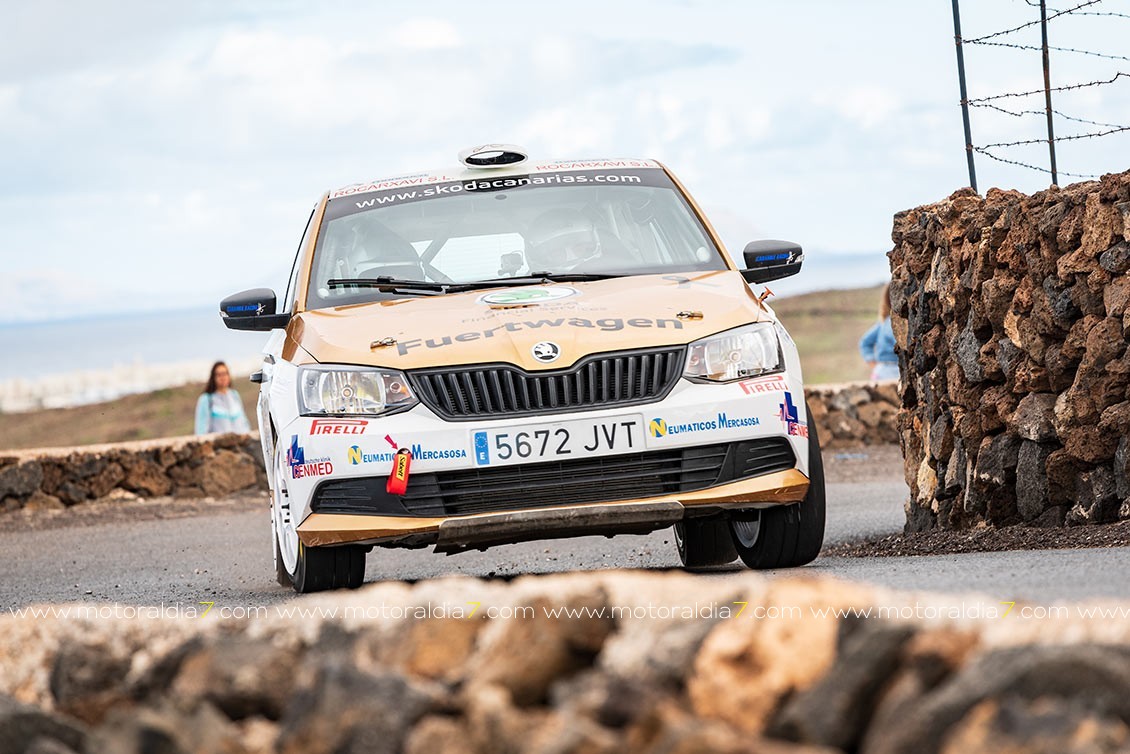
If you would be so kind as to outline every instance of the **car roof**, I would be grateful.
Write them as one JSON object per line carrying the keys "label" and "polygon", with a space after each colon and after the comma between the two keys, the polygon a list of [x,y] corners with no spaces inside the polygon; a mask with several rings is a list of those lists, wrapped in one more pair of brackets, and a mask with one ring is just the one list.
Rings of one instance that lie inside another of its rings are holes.
{"label": "car roof", "polygon": [[521,176],[539,173],[569,172],[579,170],[663,168],[657,161],[644,158],[597,158],[584,159],[529,160],[513,165],[503,167],[473,168],[457,165],[436,170],[383,178],[347,185],[329,192],[329,199],[355,196],[371,192],[404,187],[411,187],[453,181],[482,179],[503,176]]}

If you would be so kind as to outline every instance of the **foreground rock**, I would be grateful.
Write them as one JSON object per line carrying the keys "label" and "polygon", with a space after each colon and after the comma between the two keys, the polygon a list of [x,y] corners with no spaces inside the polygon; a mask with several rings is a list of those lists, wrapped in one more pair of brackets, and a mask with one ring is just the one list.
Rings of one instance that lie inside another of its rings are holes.
{"label": "foreground rock", "polygon": [[829,753],[1125,751],[1130,739],[1130,625],[1066,609],[1053,620],[1026,620],[1021,604],[1007,608],[987,597],[906,596],[831,580],[804,578],[770,580],[749,572],[708,579],[682,574],[607,572],[522,578],[510,583],[457,578],[407,585],[397,583],[297,600],[249,619],[161,618],[1,617],[0,630],[0,751],[228,752],[706,752]]}
{"label": "foreground rock", "polygon": [[894,217],[891,300],[902,371],[900,424],[906,479],[913,493],[906,512],[908,531],[1024,522],[1044,526],[1102,523],[1130,517],[1130,275],[1130,172],[1030,195],[991,189],[983,199],[967,188],[938,203],[903,212]]}

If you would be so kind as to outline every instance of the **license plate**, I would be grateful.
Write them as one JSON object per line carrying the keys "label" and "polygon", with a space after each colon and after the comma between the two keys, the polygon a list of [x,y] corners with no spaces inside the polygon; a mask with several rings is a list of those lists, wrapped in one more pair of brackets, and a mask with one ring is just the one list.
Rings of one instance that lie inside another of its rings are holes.
{"label": "license plate", "polygon": [[476,466],[494,466],[576,458],[598,455],[623,453],[643,450],[645,442],[643,419],[638,415],[595,420],[580,420],[477,431],[471,433]]}

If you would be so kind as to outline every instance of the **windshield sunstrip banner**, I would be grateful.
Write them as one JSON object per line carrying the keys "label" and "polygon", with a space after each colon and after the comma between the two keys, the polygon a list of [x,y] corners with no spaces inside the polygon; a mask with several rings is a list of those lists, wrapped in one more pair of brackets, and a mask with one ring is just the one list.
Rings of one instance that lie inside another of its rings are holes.
{"label": "windshield sunstrip banner", "polygon": [[[525,173],[534,173],[557,172],[567,170],[579,170],[625,168],[660,168],[659,163],[649,159],[617,158],[604,158],[600,159],[566,159],[542,161],[525,167]],[[455,180],[454,176],[449,176],[442,172],[431,172],[416,173],[356,183],[335,190],[330,193],[330,199],[360,194],[364,194],[385,189],[410,187],[420,185]]]}
{"label": "windshield sunstrip banner", "polygon": [[386,206],[397,205],[441,197],[475,193],[521,190],[546,187],[618,185],[671,188],[673,184],[661,168],[646,168],[637,170],[620,170],[616,171],[596,170],[574,171],[555,173],[481,177],[433,184],[416,188],[397,188],[331,199],[326,210],[326,219],[330,220]]}

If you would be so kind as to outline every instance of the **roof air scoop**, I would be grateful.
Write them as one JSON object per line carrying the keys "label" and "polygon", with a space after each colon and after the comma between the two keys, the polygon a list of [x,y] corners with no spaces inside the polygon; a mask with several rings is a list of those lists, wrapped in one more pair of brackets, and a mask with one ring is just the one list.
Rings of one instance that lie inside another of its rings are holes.
{"label": "roof air scoop", "polygon": [[470,168],[490,168],[505,167],[519,164],[527,160],[528,156],[523,149],[514,145],[506,144],[483,144],[464,150],[459,153],[460,162]]}

